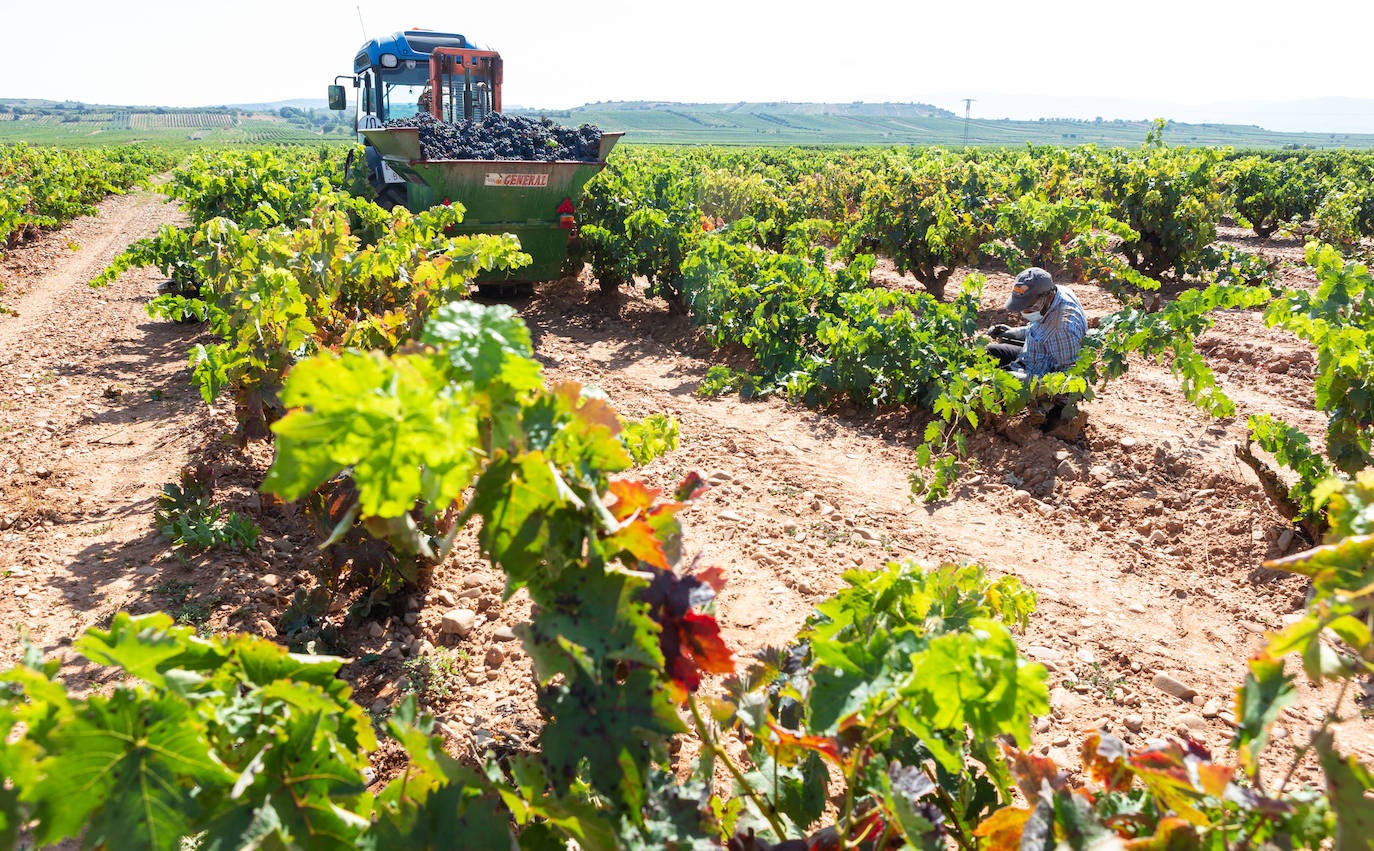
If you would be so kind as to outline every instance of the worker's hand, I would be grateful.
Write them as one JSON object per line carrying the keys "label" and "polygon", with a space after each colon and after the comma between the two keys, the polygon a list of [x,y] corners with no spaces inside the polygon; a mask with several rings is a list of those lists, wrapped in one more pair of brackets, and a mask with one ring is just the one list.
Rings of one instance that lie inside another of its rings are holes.
{"label": "worker's hand", "polygon": [[997,339],[1003,336],[1010,330],[1010,326],[1003,324],[997,324],[992,326],[988,330],[988,335],[994,339]]}

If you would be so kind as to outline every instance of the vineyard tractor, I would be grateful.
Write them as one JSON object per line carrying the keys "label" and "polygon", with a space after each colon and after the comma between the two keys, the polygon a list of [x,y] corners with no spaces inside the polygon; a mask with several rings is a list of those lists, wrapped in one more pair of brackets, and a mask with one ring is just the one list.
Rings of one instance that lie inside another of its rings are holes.
{"label": "vineyard tractor", "polygon": [[461,34],[409,29],[365,43],[355,57],[353,75],[337,77],[327,93],[331,110],[347,109],[344,79],[357,89],[355,130],[363,137],[369,181],[377,191],[379,203],[419,211],[441,204],[460,203],[466,210],[459,234],[515,234],[533,264],[492,279],[477,278],[478,290],[486,294],[528,293],[534,283],[559,278],[576,230],[576,204],[586,183],[606,165],[606,158],[623,133],[605,133],[589,161],[540,161],[517,159],[426,159],[418,127],[385,126],[399,119],[415,119],[421,111],[445,123],[477,122],[502,111],[503,61],[497,52],[478,48]]}

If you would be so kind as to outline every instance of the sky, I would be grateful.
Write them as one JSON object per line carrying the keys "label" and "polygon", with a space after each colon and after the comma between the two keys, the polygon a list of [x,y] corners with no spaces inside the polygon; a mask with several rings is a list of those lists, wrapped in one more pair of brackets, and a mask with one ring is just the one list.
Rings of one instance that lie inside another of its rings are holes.
{"label": "sky", "polygon": [[1154,0],[1126,4],[1107,0],[948,0],[944,2],[856,0],[692,0],[660,4],[622,0],[504,0],[459,4],[394,0],[215,0],[125,0],[0,0],[8,71],[0,84],[0,97],[33,97],[103,103],[187,106],[321,98],[334,75],[348,73],[356,50],[367,37],[418,27],[459,32],[505,57],[505,103],[554,109],[607,100],[733,101],[922,101],[963,113],[963,97],[974,97],[974,118],[1037,118],[1056,105],[1084,116],[1147,118],[1159,113],[1115,114],[1159,105],[1179,111],[1211,104],[1315,98],[1374,98],[1374,74],[1357,39],[1374,30],[1374,3],[1367,0],[1306,0],[1298,7],[1260,1]]}

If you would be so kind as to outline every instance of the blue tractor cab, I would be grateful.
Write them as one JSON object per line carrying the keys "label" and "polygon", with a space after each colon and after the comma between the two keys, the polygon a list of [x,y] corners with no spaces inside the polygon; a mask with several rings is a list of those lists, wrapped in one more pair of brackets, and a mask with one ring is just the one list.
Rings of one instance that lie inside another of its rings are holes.
{"label": "blue tractor cab", "polygon": [[[475,47],[463,34],[413,29],[370,40],[360,48],[354,59],[353,87],[359,91],[356,99],[355,130],[379,128],[388,120],[414,117],[419,111],[429,111],[424,104],[429,95],[431,53],[437,48],[471,49]],[[387,165],[368,142],[364,140],[369,178],[378,192],[380,204],[392,205],[405,202],[405,179]],[[344,86],[336,84],[329,87],[329,104],[332,109],[346,109]]]}
{"label": "blue tractor cab", "polygon": [[438,47],[469,49],[475,47],[463,35],[422,30],[408,30],[370,41],[363,45],[354,59],[355,86],[360,88],[359,111],[360,126],[364,126],[363,116],[370,115],[380,123],[393,119],[411,117],[420,111],[419,102],[430,80],[430,54]]}

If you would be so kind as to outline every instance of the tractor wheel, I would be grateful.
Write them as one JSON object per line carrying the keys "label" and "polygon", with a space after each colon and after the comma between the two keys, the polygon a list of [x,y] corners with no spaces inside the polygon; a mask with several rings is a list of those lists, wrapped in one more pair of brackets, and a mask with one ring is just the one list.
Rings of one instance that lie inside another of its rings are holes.
{"label": "tractor wheel", "polygon": [[478,295],[484,298],[499,299],[504,300],[509,299],[526,298],[532,296],[534,291],[534,284],[530,282],[498,282],[496,283],[481,283],[477,284]]}
{"label": "tractor wheel", "polygon": [[403,185],[397,184],[388,184],[378,192],[376,203],[380,206],[389,211],[399,206],[406,206],[407,194]]}

